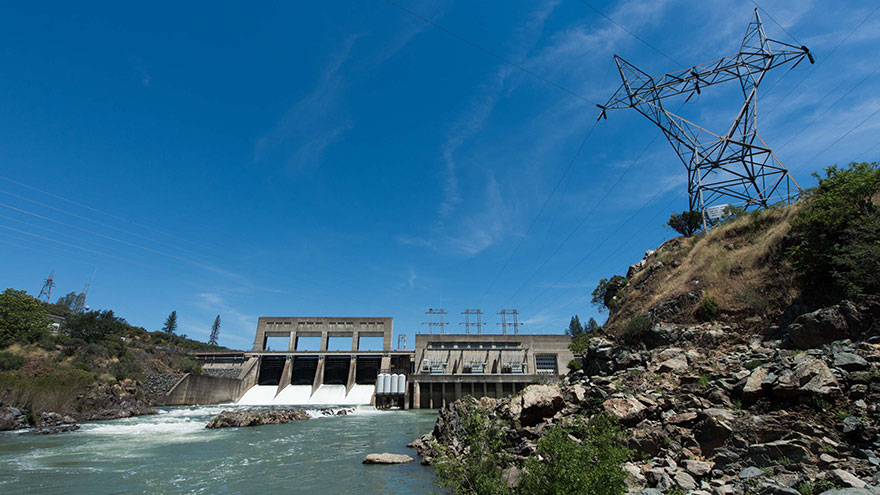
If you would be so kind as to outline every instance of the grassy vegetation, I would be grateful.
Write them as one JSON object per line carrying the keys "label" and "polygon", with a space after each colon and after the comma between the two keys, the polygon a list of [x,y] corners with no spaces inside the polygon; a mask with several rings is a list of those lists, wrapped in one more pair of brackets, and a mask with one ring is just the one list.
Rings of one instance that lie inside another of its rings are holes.
{"label": "grassy vegetation", "polygon": [[513,465],[511,456],[505,452],[505,441],[502,422],[490,418],[484,413],[476,412],[462,422],[462,437],[464,448],[461,452],[453,452],[447,448],[438,445],[441,455],[435,460],[436,474],[441,485],[451,487],[456,494],[479,495],[523,494],[536,495],[552,494],[561,495],[616,495],[625,493],[625,473],[621,467],[631,456],[631,451],[623,447],[622,430],[608,415],[600,414],[590,419],[581,419],[566,427],[556,426],[549,428],[537,442],[537,454],[529,457],[521,467],[521,474],[518,486],[510,487],[504,478],[504,470]]}
{"label": "grassy vegetation", "polygon": [[[65,304],[48,304],[38,301],[24,292],[8,289],[0,295],[0,401],[41,412],[45,411],[70,412],[77,398],[94,386],[142,378],[146,373],[176,372],[199,373],[200,365],[185,355],[189,352],[227,349],[188,339],[184,336],[149,331],[130,325],[111,311],[72,312]],[[50,331],[49,311],[67,319],[60,333]]]}

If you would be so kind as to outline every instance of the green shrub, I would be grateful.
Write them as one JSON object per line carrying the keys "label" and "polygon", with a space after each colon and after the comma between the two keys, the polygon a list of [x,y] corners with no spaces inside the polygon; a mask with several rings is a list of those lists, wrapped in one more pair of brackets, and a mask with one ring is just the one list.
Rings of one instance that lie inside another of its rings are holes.
{"label": "green shrub", "polygon": [[600,495],[618,495],[626,492],[625,478],[627,473],[621,468],[633,453],[624,446],[622,429],[608,416],[600,414],[593,417],[589,422],[580,420],[568,427],[554,426],[542,436],[537,445],[537,455],[529,457],[525,464],[518,492],[531,495],[563,495],[567,494]]}
{"label": "green shrub", "polygon": [[611,312],[618,306],[624,290],[629,281],[624,277],[616,274],[609,279],[602,278],[595,289],[593,289],[591,302],[598,307],[600,311],[606,309]]}
{"label": "green shrub", "polygon": [[0,348],[4,348],[16,342],[25,343],[31,343],[39,341],[43,336],[49,333],[48,327],[51,321],[43,304],[22,290],[6,289],[0,296]]}
{"label": "green shrub", "polygon": [[568,364],[567,366],[571,373],[582,369],[583,365],[582,361],[579,359],[572,359]]}
{"label": "green shrub", "polygon": [[672,214],[667,223],[668,226],[680,234],[687,237],[691,236],[701,230],[703,226],[703,215],[698,211],[689,210],[680,213]]}
{"label": "green shrub", "polygon": [[641,343],[644,337],[651,328],[652,322],[648,316],[644,315],[638,315],[628,320],[621,331],[621,337],[624,342],[631,345],[635,345]]}
{"label": "green shrub", "polygon": [[705,322],[714,320],[718,317],[719,309],[717,303],[712,296],[705,296],[701,302],[694,315],[701,321]]}
{"label": "green shrub", "polygon": [[806,206],[790,221],[792,244],[788,251],[799,279],[803,286],[821,299],[831,300],[880,291],[880,207],[872,202],[872,198],[880,189],[880,168],[877,163],[852,163],[847,168],[827,167],[824,178],[814,173],[820,184],[807,199]]}
{"label": "green shrub", "polygon": [[0,371],[16,370],[23,366],[25,362],[25,358],[21,356],[8,352],[0,351]]}
{"label": "green shrub", "polygon": [[589,334],[585,334],[576,337],[572,339],[572,343],[568,346],[574,354],[581,354],[586,351],[589,341],[593,336]]}
{"label": "green shrub", "polygon": [[504,467],[510,461],[509,457],[504,451],[504,442],[500,424],[490,419],[485,413],[478,412],[470,415],[462,423],[461,439],[466,447],[458,454],[452,453],[445,446],[437,445],[440,454],[435,460],[435,473],[441,486],[451,487],[456,494],[481,495],[498,495],[516,493],[507,487],[502,477]]}
{"label": "green shrub", "polygon": [[179,361],[180,368],[183,373],[202,374],[202,365],[197,361],[191,358],[185,357],[181,357]]}

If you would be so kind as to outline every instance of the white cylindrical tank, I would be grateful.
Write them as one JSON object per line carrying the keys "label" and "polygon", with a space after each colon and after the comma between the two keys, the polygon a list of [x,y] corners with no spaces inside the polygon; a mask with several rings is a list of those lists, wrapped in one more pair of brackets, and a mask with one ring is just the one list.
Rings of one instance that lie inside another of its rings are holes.
{"label": "white cylindrical tank", "polygon": [[394,395],[398,394],[397,389],[397,383],[399,375],[395,373],[390,376],[390,380],[389,393],[393,395]]}
{"label": "white cylindrical tank", "polygon": [[392,378],[390,374],[383,374],[383,389],[385,395],[389,395],[393,393],[393,387]]}
{"label": "white cylindrical tank", "polygon": [[382,374],[378,374],[376,382],[376,395],[384,395],[386,391],[386,383],[385,379],[386,375]]}
{"label": "white cylindrical tank", "polygon": [[397,380],[397,387],[396,387],[398,395],[405,395],[406,391],[406,375],[402,374],[399,374]]}

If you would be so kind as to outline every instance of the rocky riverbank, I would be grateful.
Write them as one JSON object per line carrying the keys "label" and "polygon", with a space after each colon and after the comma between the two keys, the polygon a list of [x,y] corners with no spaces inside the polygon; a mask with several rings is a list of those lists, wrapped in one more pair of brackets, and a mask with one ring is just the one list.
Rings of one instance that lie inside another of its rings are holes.
{"label": "rocky riverbank", "polygon": [[308,420],[310,416],[305,410],[301,409],[286,410],[278,409],[270,410],[224,410],[207,424],[206,428],[210,429],[234,427],[245,427],[258,426],[272,424],[282,424],[294,421]]}
{"label": "rocky riverbank", "polygon": [[[818,493],[832,487],[862,489],[880,486],[880,339],[863,326],[858,334],[865,341],[837,340],[830,343],[824,333],[819,340],[790,339],[785,332],[767,331],[768,335],[744,335],[733,328],[714,323],[692,326],[656,324],[643,336],[644,348],[623,347],[604,337],[591,338],[584,356],[585,370],[572,374],[557,385],[533,385],[511,399],[460,400],[441,410],[434,431],[413,443],[425,463],[431,463],[442,445],[448,456],[467,448],[462,437],[462,422],[471,415],[484,414],[502,424],[503,445],[514,469],[521,467],[526,458],[535,454],[538,440],[551,425],[564,425],[578,417],[608,414],[625,426],[626,442],[635,454],[625,466],[629,491],[649,494],[686,492],[717,495]],[[795,321],[803,327],[840,324],[839,308],[831,308]],[[864,324],[870,314],[856,311]],[[836,332],[832,336],[857,334]]]}

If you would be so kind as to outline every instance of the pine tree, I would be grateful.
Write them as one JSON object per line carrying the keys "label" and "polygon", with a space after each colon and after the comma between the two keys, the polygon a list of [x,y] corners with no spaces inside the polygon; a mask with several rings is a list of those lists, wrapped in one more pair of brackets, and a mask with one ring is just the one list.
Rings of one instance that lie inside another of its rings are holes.
{"label": "pine tree", "polygon": [[574,315],[571,319],[569,327],[566,331],[567,334],[573,337],[578,337],[584,333],[584,329],[580,322],[578,315]]}
{"label": "pine tree", "polygon": [[163,327],[162,331],[168,334],[174,334],[177,329],[177,319],[176,310],[171,312],[167,318]]}
{"label": "pine tree", "polygon": [[221,319],[219,313],[215,319],[213,324],[211,328],[210,338],[208,343],[212,345],[218,345],[218,340],[221,323]]}
{"label": "pine tree", "polygon": [[601,328],[593,317],[590,317],[589,321],[585,327],[585,331],[588,332],[595,332],[597,331]]}

